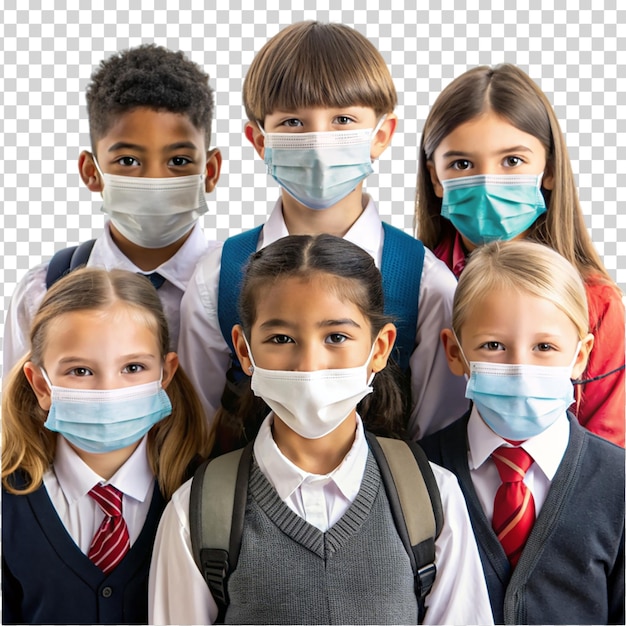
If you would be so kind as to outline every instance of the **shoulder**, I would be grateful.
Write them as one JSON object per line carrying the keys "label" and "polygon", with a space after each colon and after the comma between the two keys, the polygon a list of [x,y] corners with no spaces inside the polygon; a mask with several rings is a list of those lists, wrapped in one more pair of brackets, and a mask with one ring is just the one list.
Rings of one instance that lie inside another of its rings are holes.
{"label": "shoulder", "polygon": [[12,297],[12,306],[25,309],[34,312],[38,306],[46,292],[46,278],[49,262],[44,262],[30,269],[22,278],[17,285]]}
{"label": "shoulder", "polygon": [[468,414],[465,414],[441,430],[437,431],[418,441],[418,443],[426,453],[429,459],[434,459],[436,463],[441,457],[443,448],[449,446],[453,441],[457,441],[459,437],[464,438],[467,426]]}
{"label": "shoulder", "polygon": [[432,293],[438,293],[453,294],[457,285],[457,279],[445,263],[435,256],[431,249],[425,248],[424,263],[422,273],[422,284]]}
{"label": "shoulder", "polygon": [[603,319],[608,318],[614,318],[617,323],[621,321],[622,327],[624,323],[624,303],[618,288],[599,277],[592,277],[586,281],[585,286],[588,304],[590,319],[590,325],[592,330],[600,324]]}

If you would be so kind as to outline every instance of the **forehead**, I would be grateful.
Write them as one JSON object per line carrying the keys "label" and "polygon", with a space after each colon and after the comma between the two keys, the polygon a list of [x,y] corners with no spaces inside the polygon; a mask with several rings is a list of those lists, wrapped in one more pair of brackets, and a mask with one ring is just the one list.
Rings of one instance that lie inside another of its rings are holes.
{"label": "forehead", "polygon": [[163,110],[157,110],[146,107],[139,107],[117,115],[108,129],[96,142],[98,150],[108,150],[117,144],[129,144],[154,149],[158,149],[179,143],[191,143],[200,151],[206,151],[204,130],[196,128],[187,115]]}

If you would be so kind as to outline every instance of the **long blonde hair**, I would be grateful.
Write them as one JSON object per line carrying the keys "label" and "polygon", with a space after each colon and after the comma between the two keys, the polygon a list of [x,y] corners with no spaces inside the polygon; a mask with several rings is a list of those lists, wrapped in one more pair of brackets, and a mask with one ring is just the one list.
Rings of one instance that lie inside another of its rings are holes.
{"label": "long blonde hair", "polygon": [[585,287],[579,273],[573,265],[562,256],[548,246],[526,240],[494,242],[480,246],[473,251],[465,268],[459,279],[454,298],[452,326],[457,336],[461,336],[463,326],[474,307],[488,293],[504,289],[513,289],[519,292],[527,293],[549,301],[564,313],[574,324],[580,341],[589,333],[589,322]]}
{"label": "long blonde hair", "polygon": [[548,210],[531,228],[528,237],[550,246],[574,265],[586,281],[595,275],[614,285],[594,247],[585,225],[565,140],[552,106],[540,87],[521,69],[511,64],[502,64],[494,67],[484,66],[476,67],[459,76],[442,91],[429,112],[421,137],[418,168],[417,194],[415,211],[417,235],[427,247],[434,249],[444,237],[444,221],[441,217],[441,198],[436,196],[427,165],[441,141],[459,126],[490,110],[504,118],[517,128],[537,138],[546,150],[547,168],[554,176],[554,188],[550,191],[544,190]]}
{"label": "long blonde hair", "polygon": [[[48,413],[41,408],[24,372],[24,364],[29,360],[41,366],[49,327],[54,319],[66,313],[87,310],[104,310],[117,302],[124,302],[155,335],[163,358],[169,351],[169,336],[167,324],[159,298],[153,286],[143,277],[127,271],[84,268],[75,271],[58,281],[46,294],[32,323],[30,335],[31,351],[11,371],[2,401],[2,484],[10,493],[25,494],[34,491],[41,485],[43,476],[54,459],[58,434],[43,427]],[[195,457],[207,457],[210,446],[207,424],[197,395],[184,371],[179,367],[166,390],[172,403],[172,414],[153,427],[148,433],[148,459],[163,494],[168,498],[182,483],[190,464]],[[9,478],[17,470],[25,474],[26,485],[18,490]]]}

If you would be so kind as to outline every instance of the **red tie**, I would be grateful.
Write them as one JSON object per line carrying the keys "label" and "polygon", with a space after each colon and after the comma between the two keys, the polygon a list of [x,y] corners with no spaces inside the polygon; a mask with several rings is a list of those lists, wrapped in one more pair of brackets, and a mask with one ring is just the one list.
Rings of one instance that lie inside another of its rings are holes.
{"label": "red tie", "polygon": [[492,526],[512,566],[516,566],[535,520],[535,506],[532,494],[523,482],[526,472],[533,462],[532,457],[522,448],[514,448],[502,446],[496,450],[491,455],[496,465],[502,482],[495,496]]}
{"label": "red tie", "polygon": [[99,505],[106,515],[92,541],[88,554],[89,559],[106,574],[113,570],[121,561],[130,548],[130,543],[128,529],[122,514],[122,492],[111,485],[96,484],[91,490],[89,494]]}

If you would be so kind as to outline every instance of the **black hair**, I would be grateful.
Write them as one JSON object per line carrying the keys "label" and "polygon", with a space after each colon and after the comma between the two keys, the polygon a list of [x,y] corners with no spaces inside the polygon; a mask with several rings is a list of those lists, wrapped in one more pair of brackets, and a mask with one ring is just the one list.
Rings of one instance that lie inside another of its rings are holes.
{"label": "black hair", "polygon": [[196,128],[204,130],[208,149],[209,145],[214,104],[213,92],[208,83],[210,77],[198,65],[186,58],[181,51],[176,52],[154,44],[147,44],[122,51],[102,61],[92,75],[86,93],[92,147],[109,129],[119,115],[138,107],[144,107],[186,115]]}
{"label": "black hair", "polygon": [[[252,255],[247,265],[239,299],[239,312],[244,334],[249,338],[251,328],[256,318],[256,307],[259,297],[270,284],[283,279],[295,277],[307,278],[317,274],[329,274],[334,280],[328,282],[329,288],[336,289],[339,296],[355,304],[372,326],[372,342],[386,323],[394,321],[385,314],[382,277],[372,257],[360,247],[341,238],[326,234],[316,236],[302,235],[284,237]],[[408,400],[400,384],[402,375],[397,365],[390,359],[387,366],[375,375],[373,383],[374,391],[360,402],[357,409],[366,429],[378,435],[400,437],[405,435]],[[216,417],[217,440],[249,439],[255,435],[263,418],[269,411],[266,405],[252,393],[247,376],[237,406],[229,411],[221,408]]]}

